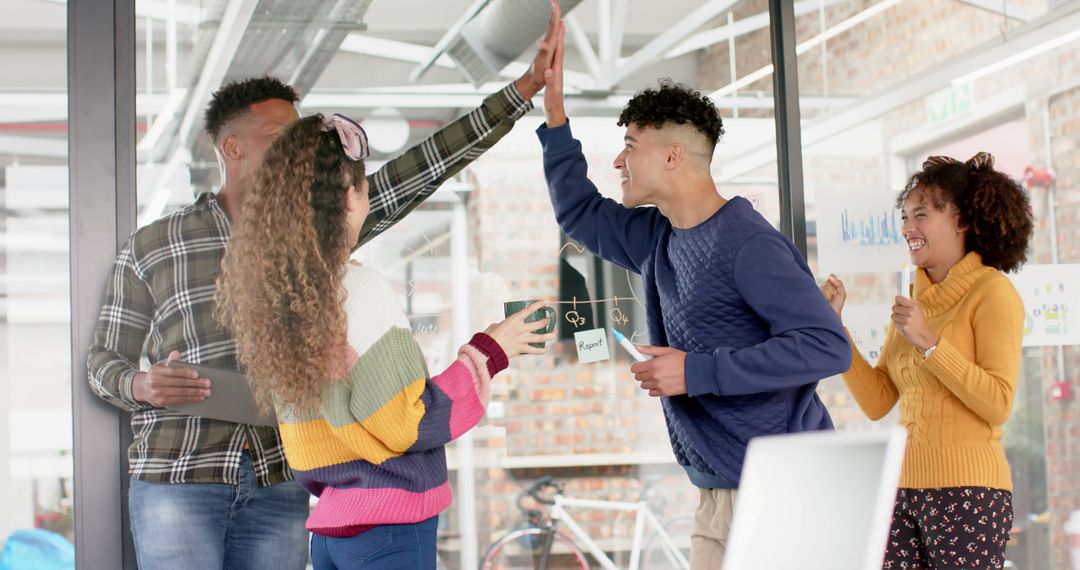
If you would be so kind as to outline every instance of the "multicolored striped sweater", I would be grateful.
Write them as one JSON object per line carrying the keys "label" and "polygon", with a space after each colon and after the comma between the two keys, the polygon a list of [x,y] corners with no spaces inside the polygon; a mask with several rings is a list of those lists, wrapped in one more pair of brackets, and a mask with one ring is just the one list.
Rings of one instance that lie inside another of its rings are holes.
{"label": "multicolored striped sweater", "polygon": [[308,530],[324,536],[352,536],[374,525],[421,522],[446,510],[451,500],[444,446],[476,425],[483,417],[489,398],[491,377],[508,365],[506,354],[490,336],[480,333],[460,348],[457,359],[442,373],[431,377],[398,298],[387,280],[373,269],[349,265],[345,277],[348,353],[331,367],[332,380],[326,383],[319,408],[301,412],[279,404],[276,410],[287,460],[297,480],[319,500],[307,522]]}

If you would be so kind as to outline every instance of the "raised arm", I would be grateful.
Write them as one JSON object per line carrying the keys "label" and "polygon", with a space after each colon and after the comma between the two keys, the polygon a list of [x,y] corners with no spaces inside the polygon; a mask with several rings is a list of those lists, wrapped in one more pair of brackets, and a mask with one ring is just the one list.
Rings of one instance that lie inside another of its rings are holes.
{"label": "raised arm", "polygon": [[[855,348],[855,343],[849,332],[845,329],[849,342],[852,347],[852,360],[849,369],[843,373],[843,379],[860,407],[868,418],[875,421],[885,416],[895,405],[899,397],[898,390],[885,369],[890,344],[896,333],[896,329],[891,324],[888,328],[885,341],[877,360],[878,366],[871,366]],[[840,318],[846,299],[846,290],[843,281],[831,274],[822,286],[821,291],[836,315]]]}
{"label": "raised arm", "polygon": [[371,211],[365,221],[357,243],[358,247],[397,223],[426,199],[441,185],[486,151],[511,130],[515,121],[531,109],[531,103],[522,97],[513,83],[502,90],[486,98],[482,105],[456,120],[386,164],[379,170],[369,175]]}
{"label": "raised arm", "polygon": [[661,233],[669,224],[657,208],[629,208],[601,195],[588,176],[588,166],[579,141],[573,138],[569,123],[556,128],[541,127],[537,131],[544,148],[544,166],[549,192],[557,222],[565,233],[602,258],[639,273],[646,260],[652,255]]}
{"label": "raised arm", "polygon": [[[888,414],[899,400],[899,392],[885,368],[891,341],[896,333],[894,328],[890,325],[883,347],[879,354],[876,366],[872,366],[857,350],[852,349],[852,359],[850,368],[841,375],[844,381],[859,407],[870,420],[879,420]],[[851,343],[854,348],[854,340]]]}
{"label": "raised arm", "polygon": [[546,123],[537,130],[543,149],[545,175],[557,221],[563,231],[597,255],[630,270],[640,273],[642,265],[651,254],[667,221],[656,208],[627,208],[610,199],[603,197],[588,177],[588,166],[579,141],[573,138],[565,111],[563,92],[563,68],[564,28],[560,26],[555,45],[553,63],[545,78],[544,106]]}
{"label": "raised arm", "polygon": [[557,2],[553,2],[553,7],[546,34],[528,71],[521,77],[498,92],[487,97],[479,107],[445,126],[427,139],[406,151],[369,176],[371,210],[362,228],[356,248],[360,246],[398,222],[425,200],[440,186],[489,149],[512,129],[514,123],[532,109],[531,99],[544,85],[545,72],[550,68],[553,56],[554,38],[562,26]]}

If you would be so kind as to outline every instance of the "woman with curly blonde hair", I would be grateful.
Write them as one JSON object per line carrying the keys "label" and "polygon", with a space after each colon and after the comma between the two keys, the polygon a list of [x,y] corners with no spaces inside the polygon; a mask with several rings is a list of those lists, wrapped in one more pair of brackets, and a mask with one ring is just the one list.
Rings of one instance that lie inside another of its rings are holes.
{"label": "woman with curly blonde hair", "polygon": [[[1011,413],[1019,372],[1025,310],[1020,297],[1004,272],[1017,270],[1023,264],[1034,225],[1027,195],[1017,183],[994,168],[992,155],[982,152],[964,163],[947,157],[930,157],[897,198],[912,262],[918,267],[910,298],[896,296],[887,340],[874,367],[854,351],[852,366],[842,377],[864,413],[872,420],[880,419],[899,403],[900,421],[908,430],[908,442],[883,565],[883,569],[966,568],[1001,568],[1012,523],[1011,474],[1002,443],[1002,428]],[[846,298],[844,284],[833,275],[821,289],[839,317]]]}
{"label": "woman with curly blonde hair", "polygon": [[252,380],[258,401],[275,408],[287,459],[298,481],[319,500],[306,523],[312,535],[311,553],[315,568],[434,568],[437,518],[451,501],[444,446],[477,424],[484,414],[492,375],[507,367],[509,357],[544,352],[528,343],[551,341],[555,333],[537,334],[548,322],[525,323],[525,318],[543,306],[539,302],[476,335],[458,351],[458,357],[443,373],[431,376],[392,286],[376,271],[349,263],[351,244],[355,244],[370,206],[363,159],[367,156],[367,138],[360,125],[342,116],[314,116],[294,122],[270,147],[229,242],[216,294],[221,318],[235,332],[241,365]]}

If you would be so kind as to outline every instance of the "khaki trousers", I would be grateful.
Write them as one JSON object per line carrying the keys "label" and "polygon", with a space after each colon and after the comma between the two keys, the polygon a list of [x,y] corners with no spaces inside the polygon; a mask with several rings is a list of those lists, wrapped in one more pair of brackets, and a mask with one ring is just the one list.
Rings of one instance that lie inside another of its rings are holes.
{"label": "khaki trousers", "polygon": [[726,548],[726,544],[731,525],[736,497],[736,489],[700,489],[700,502],[695,514],[695,523],[691,538],[691,570],[721,570]]}

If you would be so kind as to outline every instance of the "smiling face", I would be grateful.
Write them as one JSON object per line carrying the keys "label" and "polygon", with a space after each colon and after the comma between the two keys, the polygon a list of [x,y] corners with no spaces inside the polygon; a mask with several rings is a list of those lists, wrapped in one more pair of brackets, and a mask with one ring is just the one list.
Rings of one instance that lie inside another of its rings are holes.
{"label": "smiling face", "polygon": [[626,207],[635,207],[648,204],[655,204],[656,194],[664,178],[667,144],[665,144],[658,129],[648,127],[644,128],[632,124],[627,127],[624,138],[625,146],[612,165],[620,172],[623,203]]}
{"label": "smiling face", "polygon": [[947,202],[941,210],[934,203],[934,198],[937,194],[937,189],[920,186],[909,194],[901,211],[903,223],[903,235],[908,245],[912,263],[929,271],[932,278],[936,275],[942,277],[966,254],[965,241],[966,227],[962,226],[958,211],[953,204]]}

